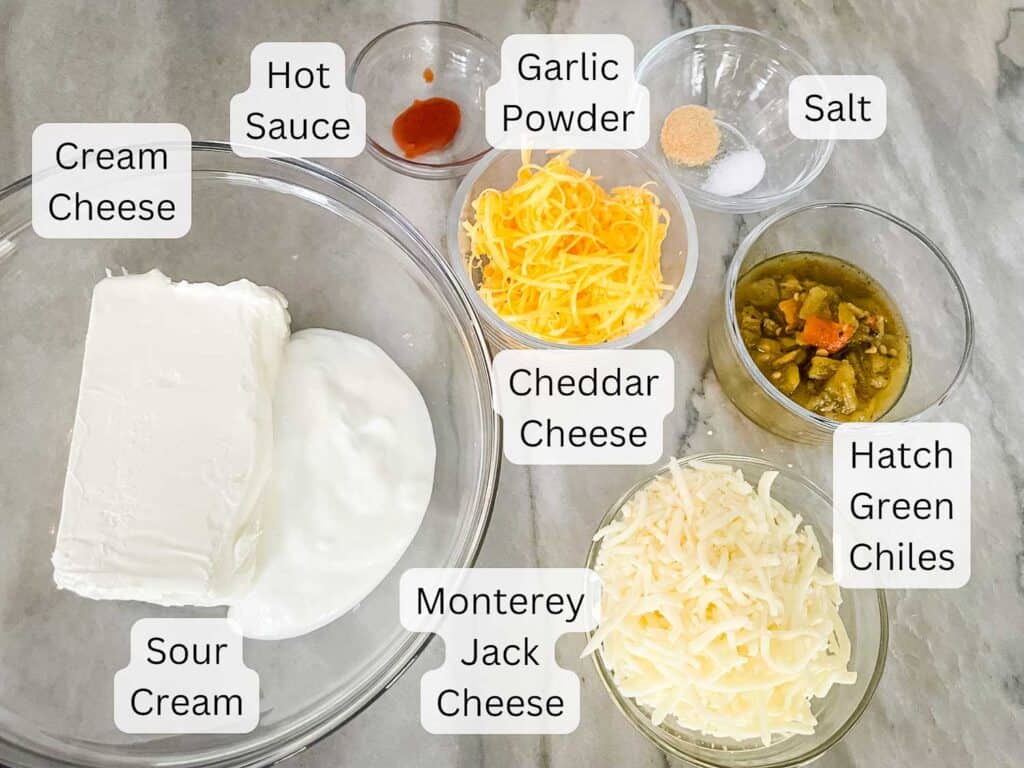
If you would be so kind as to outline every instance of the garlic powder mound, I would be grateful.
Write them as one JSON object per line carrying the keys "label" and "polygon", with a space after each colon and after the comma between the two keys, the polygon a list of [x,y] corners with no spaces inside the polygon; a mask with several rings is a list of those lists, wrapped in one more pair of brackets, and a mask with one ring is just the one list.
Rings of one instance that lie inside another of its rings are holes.
{"label": "garlic powder mound", "polygon": [[847,670],[851,654],[851,643],[839,613],[841,593],[832,576],[820,566],[821,550],[812,528],[770,496],[777,472],[763,472],[756,490],[731,466],[695,462],[684,469],[673,461],[669,470],[652,480],[625,504],[618,517],[594,536],[601,542],[595,569],[603,581],[601,623],[583,654],[599,649],[619,691],[648,710],[655,726],[665,721],[721,739],[759,739],[767,746],[775,737],[813,733],[816,724],[811,699],[825,696],[834,684],[853,684],[857,673]]}
{"label": "garlic powder mound", "polygon": [[720,130],[714,119],[715,115],[714,111],[700,105],[690,104],[678,107],[668,114],[662,126],[660,134],[660,142],[664,153],[672,162],[691,167],[704,166],[711,162],[718,153],[721,142]]}

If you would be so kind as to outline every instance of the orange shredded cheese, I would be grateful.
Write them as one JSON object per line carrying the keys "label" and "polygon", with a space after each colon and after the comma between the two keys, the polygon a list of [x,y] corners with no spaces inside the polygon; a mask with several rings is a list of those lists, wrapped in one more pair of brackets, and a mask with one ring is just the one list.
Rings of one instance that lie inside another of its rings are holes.
{"label": "orange shredded cheese", "polygon": [[530,150],[524,150],[516,181],[507,190],[486,189],[472,202],[476,220],[463,223],[471,243],[466,266],[478,279],[478,293],[501,319],[522,331],[545,341],[576,345],[599,344],[628,335],[648,322],[662,305],[662,296],[672,288],[664,283],[661,271],[661,249],[670,217],[648,185],[615,187],[609,194],[591,174],[569,166],[570,150],[555,156],[542,166],[530,162]]}

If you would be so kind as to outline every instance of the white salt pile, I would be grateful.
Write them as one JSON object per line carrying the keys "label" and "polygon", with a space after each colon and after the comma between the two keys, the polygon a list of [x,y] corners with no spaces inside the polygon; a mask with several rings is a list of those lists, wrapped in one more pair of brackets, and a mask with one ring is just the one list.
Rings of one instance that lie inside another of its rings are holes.
{"label": "white salt pile", "polygon": [[720,197],[732,197],[746,193],[758,185],[764,176],[766,165],[763,155],[756,149],[750,148],[727,154],[713,165],[703,186],[704,191]]}

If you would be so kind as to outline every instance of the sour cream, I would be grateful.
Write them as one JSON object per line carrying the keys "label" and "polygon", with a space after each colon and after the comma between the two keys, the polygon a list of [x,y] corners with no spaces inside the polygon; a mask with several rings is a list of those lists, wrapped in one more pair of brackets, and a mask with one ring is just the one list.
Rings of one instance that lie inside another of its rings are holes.
{"label": "sour cream", "polygon": [[379,347],[361,338],[333,330],[309,329],[294,333],[287,345],[274,396],[274,439],[273,468],[265,507],[253,588],[230,608],[228,617],[246,638],[283,639],[308,633],[347,613],[383,581],[408,547],[420,526],[432,492],[436,448],[427,406],[413,382]]}

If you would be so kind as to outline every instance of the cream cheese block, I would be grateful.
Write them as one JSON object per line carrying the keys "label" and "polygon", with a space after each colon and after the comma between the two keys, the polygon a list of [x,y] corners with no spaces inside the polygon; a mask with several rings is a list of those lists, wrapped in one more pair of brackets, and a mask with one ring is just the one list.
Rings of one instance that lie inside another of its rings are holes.
{"label": "cream cheese block", "polygon": [[273,444],[272,396],[290,328],[286,299],[277,292],[242,279],[226,285],[177,283],[155,270],[145,274],[107,277],[94,288],[78,402],[53,561],[55,584],[89,598],[138,600],[165,605],[225,605],[246,592],[251,584],[261,516],[261,497],[271,471]]}

